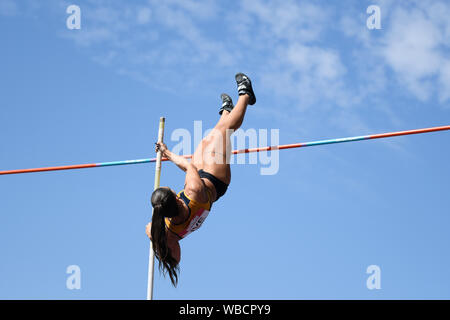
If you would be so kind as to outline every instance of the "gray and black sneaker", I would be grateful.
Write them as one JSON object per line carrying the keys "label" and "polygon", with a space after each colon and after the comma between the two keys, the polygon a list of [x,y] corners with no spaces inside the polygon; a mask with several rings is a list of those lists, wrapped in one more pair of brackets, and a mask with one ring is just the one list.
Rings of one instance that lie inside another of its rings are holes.
{"label": "gray and black sneaker", "polygon": [[251,80],[246,75],[242,73],[238,73],[235,77],[237,82],[238,90],[239,95],[243,95],[248,94],[250,98],[249,101],[249,105],[252,105],[256,103],[256,98],[252,87]]}
{"label": "gray and black sneaker", "polygon": [[224,93],[222,93],[221,96],[222,102],[222,106],[220,110],[219,111],[220,116],[223,112],[223,110],[225,110],[229,112],[231,112],[231,111],[234,107],[232,100],[230,96]]}

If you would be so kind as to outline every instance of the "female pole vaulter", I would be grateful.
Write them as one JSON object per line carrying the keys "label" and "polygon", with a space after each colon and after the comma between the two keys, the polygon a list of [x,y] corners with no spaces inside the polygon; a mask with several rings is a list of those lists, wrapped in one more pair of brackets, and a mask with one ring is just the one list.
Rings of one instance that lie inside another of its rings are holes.
{"label": "female pole vaulter", "polygon": [[219,111],[220,118],[214,128],[199,144],[190,161],[171,152],[164,143],[156,143],[156,152],[161,151],[163,157],[167,158],[185,172],[185,181],[184,188],[178,194],[168,187],[161,187],[152,192],[151,203],[154,209],[152,220],[146,227],[146,233],[151,240],[155,255],[159,262],[159,267],[163,274],[169,274],[172,283],[175,287],[178,281],[179,265],[181,254],[179,241],[200,227],[211,210],[212,204],[225,194],[231,180],[231,174],[229,158],[231,154],[230,137],[232,133],[240,127],[243,122],[247,106],[255,104],[256,100],[250,79],[244,73],[238,73],[235,77],[237,83],[239,98],[234,107],[231,97],[226,94],[221,94],[222,106]]}

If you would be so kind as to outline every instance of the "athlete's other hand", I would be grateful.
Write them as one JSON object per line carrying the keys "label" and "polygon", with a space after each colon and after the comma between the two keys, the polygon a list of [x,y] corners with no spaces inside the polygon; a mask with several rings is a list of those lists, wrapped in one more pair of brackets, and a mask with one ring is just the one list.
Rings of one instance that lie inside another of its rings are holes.
{"label": "athlete's other hand", "polygon": [[149,222],[146,226],[146,231],[145,231],[147,235],[150,239],[151,241],[151,224],[153,223]]}

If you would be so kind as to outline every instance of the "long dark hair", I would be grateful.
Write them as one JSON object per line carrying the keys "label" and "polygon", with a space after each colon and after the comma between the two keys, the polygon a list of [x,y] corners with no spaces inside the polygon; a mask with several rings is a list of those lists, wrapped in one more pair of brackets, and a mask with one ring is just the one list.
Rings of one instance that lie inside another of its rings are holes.
{"label": "long dark hair", "polygon": [[165,217],[174,217],[178,215],[178,208],[175,195],[169,188],[158,188],[152,193],[151,202],[154,209],[153,213],[151,229],[151,236],[152,246],[159,263],[159,269],[164,275],[168,272],[172,283],[175,287],[177,285],[179,268],[177,260],[173,258],[171,251],[167,244],[167,239],[165,223]]}

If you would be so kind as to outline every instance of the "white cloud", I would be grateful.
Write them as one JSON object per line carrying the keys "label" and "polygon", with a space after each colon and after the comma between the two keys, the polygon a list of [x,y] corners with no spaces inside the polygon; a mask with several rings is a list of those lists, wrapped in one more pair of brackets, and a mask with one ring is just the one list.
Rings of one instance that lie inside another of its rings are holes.
{"label": "white cloud", "polygon": [[[367,83],[359,89],[357,93],[361,98],[369,94],[381,96],[386,88],[394,88],[405,97],[415,99],[424,104],[434,100],[444,105],[450,101],[448,91],[446,67],[449,61],[450,31],[450,6],[447,2],[425,0],[419,1],[399,2],[388,0],[374,2],[381,7],[382,30],[370,30],[361,27],[365,25],[366,16],[354,8],[348,9],[345,15],[340,18],[339,24],[343,34],[353,42],[357,40],[362,46],[352,46],[353,61],[347,62],[348,67],[350,62],[356,70],[352,70],[359,76],[366,72],[370,75],[372,71],[364,69],[362,61],[366,60],[368,65],[380,75],[380,79],[371,77],[378,83],[374,88],[370,82],[370,91]],[[391,89],[389,93],[390,95],[394,93]]]}
{"label": "white cloud", "polygon": [[121,2],[93,2],[83,8],[85,23],[81,32],[65,34],[87,49],[91,49],[96,61],[114,68],[121,74],[154,86],[197,88],[205,76],[222,80],[221,70],[228,74],[237,70],[248,71],[258,84],[258,91],[281,99],[287,108],[270,110],[272,115],[279,113],[279,119],[285,119],[286,113],[297,116],[300,112],[315,112],[314,116],[326,113],[328,124],[339,127],[336,118],[352,132],[364,129],[370,131],[370,119],[363,112],[380,112],[393,124],[401,124],[401,117],[396,116],[394,106],[389,107],[388,95],[393,88],[398,91],[399,86],[407,89],[404,93],[423,101],[436,97],[443,103],[450,100],[450,67],[445,52],[449,46],[450,25],[448,20],[450,6],[443,2],[418,1],[410,5],[390,0],[376,1],[382,8],[382,30],[367,30],[365,6],[346,7],[329,3],[286,0],[264,0],[242,1],[232,5],[217,1],[174,0],[160,1],[152,0],[145,3]]}
{"label": "white cloud", "polygon": [[[386,37],[381,41],[380,52],[385,59],[388,66],[394,70],[399,80],[399,83],[405,85],[409,91],[422,101],[428,101],[436,92],[436,77],[444,79],[446,75],[442,74],[442,66],[449,62],[446,53],[450,44],[448,34],[449,23],[439,18],[440,15],[436,12],[436,8],[440,7],[444,11],[449,8],[441,3],[437,6],[424,6],[424,10],[416,9],[406,9],[401,7],[397,8],[392,17]],[[442,102],[446,100],[446,94],[442,92],[438,92]]]}
{"label": "white cloud", "polygon": [[439,94],[439,99],[441,103],[445,102],[449,100],[450,100],[450,62],[448,59],[441,67],[440,71],[439,80],[440,89]]}
{"label": "white cloud", "polygon": [[242,2],[237,16],[230,15],[228,20],[234,32],[249,57],[262,67],[256,68],[264,86],[264,90],[291,100],[294,108],[304,110],[318,103],[345,104],[349,96],[343,80],[346,70],[341,58],[340,52],[329,47],[321,41],[327,25],[333,24],[332,10],[314,3],[285,0],[257,0]]}
{"label": "white cloud", "polygon": [[[299,108],[307,108],[324,99],[339,101],[342,97],[343,88],[342,77],[347,72],[341,61],[338,53],[328,49],[295,43],[285,47],[279,47],[277,54],[274,58],[274,62],[275,68],[273,78],[277,86],[275,87],[280,93],[292,95],[297,99]],[[280,78],[283,81],[279,82]]]}
{"label": "white cloud", "polygon": [[[233,12],[224,10],[217,1],[169,0],[167,1],[148,1],[148,7],[139,7],[129,3],[120,7],[102,2],[98,5],[82,8],[86,26],[77,33],[65,33],[80,45],[95,48],[95,60],[121,68],[121,74],[134,75],[134,79],[152,78],[149,74],[139,76],[139,69],[148,70],[152,64],[164,68],[167,75],[170,70],[176,71],[180,82],[195,81],[195,77],[200,79],[207,65],[225,69],[245,63],[249,69],[254,70],[254,76],[258,75],[267,80],[276,74],[281,81],[277,81],[277,85],[268,87],[280,94],[288,93],[291,97],[298,98],[298,105],[305,108],[324,98],[330,101],[344,102],[343,82],[341,78],[346,72],[338,51],[311,44],[319,39],[330,16],[329,11],[311,3],[291,1],[244,1]],[[258,66],[268,66],[267,73]],[[217,32],[210,34],[211,28],[218,28]],[[134,67],[141,62],[141,68]],[[146,28],[137,28],[144,24]],[[244,32],[247,36],[239,37]],[[165,34],[163,39],[158,34]]]}
{"label": "white cloud", "polygon": [[[237,34],[242,33],[248,33],[252,39],[260,40],[259,44],[266,45],[272,43],[276,43],[284,40],[304,43],[314,41],[320,37],[329,18],[328,10],[324,7],[307,2],[301,2],[289,0],[274,0],[270,1],[258,0],[253,1],[241,1],[241,7],[238,11],[239,15],[231,14],[230,22],[234,17],[234,29]],[[259,41],[254,41],[257,46]]]}
{"label": "white cloud", "polygon": [[359,41],[363,45],[366,47],[369,47],[371,42],[371,32],[366,26],[365,20],[366,16],[360,13],[352,12],[352,13],[341,16],[338,22],[338,26],[339,30],[346,36],[354,39]]}
{"label": "white cloud", "polygon": [[82,32],[74,33],[75,32],[66,33],[66,36],[73,39],[78,45],[85,46],[90,46],[94,44],[99,44],[103,42],[108,42],[112,41],[114,37],[114,33],[109,29],[105,27],[101,27],[97,28],[84,28]]}
{"label": "white cloud", "polygon": [[[178,8],[182,10],[191,17],[208,20],[214,19],[217,15],[219,10],[218,2],[213,0],[204,0],[200,1],[196,0],[165,0],[164,4],[169,6],[173,9],[174,8]],[[150,0],[150,2],[153,6],[157,6],[161,4],[161,1],[157,0]]]}

